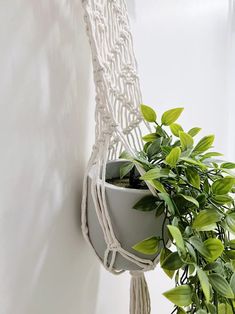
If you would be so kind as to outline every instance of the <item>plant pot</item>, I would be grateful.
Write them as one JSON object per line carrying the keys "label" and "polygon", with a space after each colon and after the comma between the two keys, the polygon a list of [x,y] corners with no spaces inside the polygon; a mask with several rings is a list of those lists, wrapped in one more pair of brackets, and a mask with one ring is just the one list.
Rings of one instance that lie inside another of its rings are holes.
{"label": "plant pot", "polygon": [[[152,193],[148,190],[140,190],[136,189],[119,187],[106,182],[105,184],[106,196],[106,200],[113,229],[116,237],[123,248],[141,258],[148,260],[154,260],[158,254],[152,255],[146,255],[139,253],[132,249],[132,246],[145,239],[152,236],[162,236],[162,226],[165,215],[163,214],[157,218],[155,215],[155,211],[151,212],[144,212],[133,209],[133,206],[143,197]],[[89,238],[98,256],[103,260],[104,254],[107,247],[96,213],[94,204],[91,193],[91,181],[94,174],[94,168],[92,168],[88,176],[88,186],[87,215],[89,234]],[[125,259],[122,255],[118,253],[116,259],[114,266],[115,270],[140,270],[139,266],[130,261]],[[116,160],[107,163],[106,172],[106,179],[110,179],[119,178],[120,166],[126,161]],[[166,226],[164,232],[166,237],[167,233]]]}

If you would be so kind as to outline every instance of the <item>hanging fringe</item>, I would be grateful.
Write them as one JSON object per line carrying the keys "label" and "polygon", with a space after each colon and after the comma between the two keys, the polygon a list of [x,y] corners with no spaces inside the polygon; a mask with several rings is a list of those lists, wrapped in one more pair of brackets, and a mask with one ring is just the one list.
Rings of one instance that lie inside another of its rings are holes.
{"label": "hanging fringe", "polygon": [[130,314],[150,314],[151,310],[151,308],[149,292],[146,280],[143,271],[132,271],[134,272],[130,272],[131,276],[130,295]]}

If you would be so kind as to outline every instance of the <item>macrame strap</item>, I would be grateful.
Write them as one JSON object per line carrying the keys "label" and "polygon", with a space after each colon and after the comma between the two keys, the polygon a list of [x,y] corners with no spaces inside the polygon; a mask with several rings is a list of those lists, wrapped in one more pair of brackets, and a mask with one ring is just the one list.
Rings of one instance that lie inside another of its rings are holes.
{"label": "macrame strap", "polygon": [[144,272],[140,271],[133,271],[135,272],[130,272],[132,279],[131,277],[130,292],[130,314],[150,314],[151,310],[150,299],[149,292],[146,280],[145,279]]}
{"label": "macrame strap", "polygon": [[[123,248],[119,242],[114,232],[106,198],[105,182],[106,178],[106,165],[109,160],[118,159],[123,149],[133,155],[143,147],[142,134],[140,124],[151,133],[151,127],[143,121],[139,109],[142,99],[135,56],[133,48],[132,37],[130,30],[129,21],[125,0],[82,0],[85,16],[86,28],[90,43],[92,55],[94,81],[96,90],[95,135],[95,142],[85,175],[83,191],[82,212],[81,216],[83,235],[92,246],[89,236],[89,230],[87,218],[87,205],[88,175],[91,168],[95,169],[94,174],[91,179],[90,188],[96,214],[101,227],[106,245],[105,253],[102,261],[106,269],[115,274],[120,274],[123,270],[115,269],[114,264],[118,254],[138,267],[141,271],[132,273],[130,309],[130,314],[150,314],[150,302],[148,290],[143,271],[154,269],[159,259],[154,260],[141,258]],[[154,189],[149,185],[150,190],[154,194]],[[143,175],[143,169],[137,169]]]}

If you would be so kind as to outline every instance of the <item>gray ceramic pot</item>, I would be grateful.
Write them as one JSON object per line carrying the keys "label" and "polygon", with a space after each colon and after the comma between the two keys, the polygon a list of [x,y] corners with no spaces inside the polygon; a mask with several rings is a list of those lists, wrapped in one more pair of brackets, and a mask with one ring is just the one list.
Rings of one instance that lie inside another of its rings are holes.
{"label": "gray ceramic pot", "polygon": [[[133,209],[133,205],[144,196],[151,194],[148,190],[142,190],[119,187],[105,182],[106,195],[106,199],[114,232],[118,241],[124,249],[144,259],[154,259],[157,255],[148,256],[143,254],[141,254],[132,249],[132,246],[146,238],[150,237],[154,235],[161,236],[162,229],[162,225],[165,215],[155,218],[155,212],[143,212]],[[91,169],[88,179],[88,192],[87,215],[90,240],[96,252],[102,260],[106,249],[106,245],[102,231],[97,218],[91,193],[91,179],[94,173],[94,169]],[[119,171],[120,167],[125,161],[116,160],[108,162],[106,170],[106,179],[119,178]],[[138,266],[122,257],[119,253],[117,256],[116,261],[114,265],[115,269],[134,270],[139,270]],[[166,235],[166,228],[165,230],[165,237]]]}

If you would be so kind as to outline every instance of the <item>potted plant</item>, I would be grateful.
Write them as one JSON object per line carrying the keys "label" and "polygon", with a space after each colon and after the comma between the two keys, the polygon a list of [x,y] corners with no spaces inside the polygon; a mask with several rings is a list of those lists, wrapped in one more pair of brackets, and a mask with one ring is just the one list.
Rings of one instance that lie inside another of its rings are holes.
{"label": "potted plant", "polygon": [[[223,314],[235,314],[234,296],[235,292],[235,240],[231,238],[235,231],[235,214],[233,194],[235,190],[235,176],[231,169],[235,168],[235,163],[215,159],[223,154],[211,151],[214,140],[214,135],[205,136],[194,144],[194,137],[200,132],[201,128],[195,127],[186,132],[176,122],[184,108],[177,108],[166,111],[162,116],[159,124],[155,110],[147,106],[141,104],[141,111],[144,119],[155,127],[153,132],[142,137],[145,142],[142,150],[133,155],[123,152],[118,160],[111,161],[107,163],[105,188],[107,205],[115,234],[122,247],[128,251],[135,254],[142,259],[153,260],[159,257],[161,266],[167,276],[174,279],[175,287],[163,294],[175,305],[172,313]],[[94,202],[91,189],[91,182],[96,168],[90,170],[88,177],[88,191],[87,216],[90,240],[98,255],[103,259],[106,249],[106,245],[101,228],[94,210]],[[117,252],[114,269],[139,270],[137,265],[125,259]],[[146,172],[141,176],[137,170],[140,166]],[[155,190],[154,196],[149,190],[149,185]],[[169,249],[169,237],[173,246]]]}
{"label": "potted plant", "polygon": [[[159,237],[167,238],[166,217],[164,213],[160,214],[157,220],[155,211],[150,211],[148,203],[152,199],[152,195],[143,180],[139,180],[139,175],[135,168],[133,163],[128,163],[124,160],[116,160],[107,162],[106,171],[106,178],[105,187],[106,199],[108,210],[112,224],[113,230],[122,248],[131,253],[136,255],[144,261],[153,260],[159,256],[159,248],[154,244],[152,248],[149,246],[145,251],[143,247],[141,252],[137,252],[132,245],[146,238],[151,238],[153,233]],[[88,175],[87,220],[90,240],[98,256],[103,260],[107,246],[102,229],[99,223],[95,210],[94,200],[92,194],[92,180],[96,170],[94,165]],[[114,265],[114,270],[140,270],[139,266],[127,259],[117,252],[117,254]],[[142,208],[142,210],[133,210],[133,206],[137,203],[136,209]],[[141,202],[139,205],[138,200],[145,198]],[[164,245],[160,243],[160,248]],[[125,177],[129,174],[129,178]],[[125,152],[122,157],[125,157]],[[157,206],[154,203],[154,208]]]}
{"label": "potted plant", "polygon": [[[151,257],[153,252],[160,254],[160,264],[167,276],[175,280],[175,288],[163,293],[174,305],[173,313],[221,314],[228,313],[235,313],[235,304],[234,300],[235,292],[235,240],[231,238],[235,231],[235,212],[233,195],[235,191],[235,176],[231,169],[235,168],[235,163],[222,161],[217,159],[221,154],[210,150],[214,141],[214,135],[205,136],[194,144],[194,137],[202,130],[196,126],[187,132],[176,122],[184,108],[177,108],[166,111],[159,122],[155,111],[149,107],[142,104],[141,111],[144,118],[147,122],[153,123],[154,132],[143,137],[145,144],[142,151],[136,153],[134,157],[124,152],[121,157],[129,160],[121,168],[122,177],[129,176],[130,184],[134,183],[138,180],[143,180],[155,189],[156,195],[144,195],[132,206],[135,212],[143,213],[142,220],[142,227],[138,226],[139,233],[145,226],[145,219],[149,219],[149,214],[153,213],[150,219],[157,221],[163,215],[167,218],[156,224],[156,229],[149,235],[133,245],[133,249],[142,254]],[[138,178],[133,170],[136,165],[140,166],[147,172]],[[168,235],[173,245],[171,249],[166,246]],[[160,223],[163,231],[167,223],[168,234],[165,232],[159,233]],[[132,222],[128,221],[128,225],[132,226]],[[166,128],[170,129],[170,135]]]}

